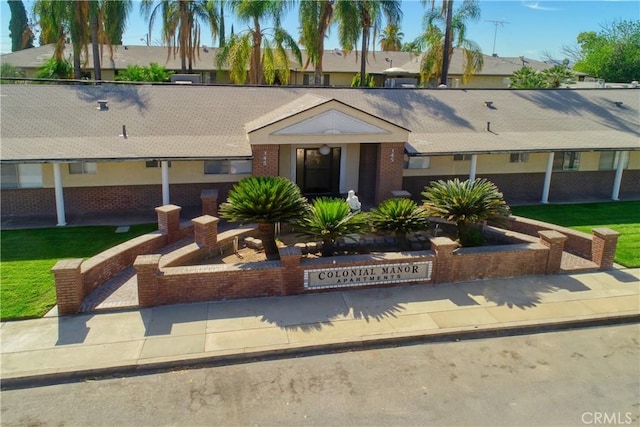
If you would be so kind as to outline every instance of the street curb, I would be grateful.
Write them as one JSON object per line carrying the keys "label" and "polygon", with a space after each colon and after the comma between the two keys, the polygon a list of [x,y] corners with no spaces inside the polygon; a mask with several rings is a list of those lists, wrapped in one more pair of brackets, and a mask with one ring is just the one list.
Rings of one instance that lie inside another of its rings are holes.
{"label": "street curb", "polygon": [[0,379],[0,390],[11,390],[77,382],[146,375],[180,369],[193,369],[249,363],[261,361],[277,360],[346,352],[388,348],[431,343],[447,342],[534,334],[584,328],[636,323],[640,323],[640,314],[625,314],[587,319],[550,321],[545,323],[508,326],[491,326],[480,329],[472,327],[454,331],[433,332],[403,337],[390,337],[306,346],[301,347],[259,351],[218,356],[210,356],[159,362],[139,363],[100,368],[6,378]]}

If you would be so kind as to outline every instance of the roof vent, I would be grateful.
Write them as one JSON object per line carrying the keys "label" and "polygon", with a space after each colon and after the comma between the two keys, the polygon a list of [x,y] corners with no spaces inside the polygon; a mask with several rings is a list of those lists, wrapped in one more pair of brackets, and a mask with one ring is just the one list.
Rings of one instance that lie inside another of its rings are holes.
{"label": "roof vent", "polygon": [[108,103],[108,101],[103,99],[104,100],[99,100],[97,101],[98,105],[97,110],[101,111],[105,111],[109,110]]}
{"label": "roof vent", "polygon": [[489,108],[493,108],[493,101],[486,101],[485,100],[484,105]]}
{"label": "roof vent", "polygon": [[621,101],[615,101],[614,103],[617,107],[621,107],[623,104],[623,102]]}

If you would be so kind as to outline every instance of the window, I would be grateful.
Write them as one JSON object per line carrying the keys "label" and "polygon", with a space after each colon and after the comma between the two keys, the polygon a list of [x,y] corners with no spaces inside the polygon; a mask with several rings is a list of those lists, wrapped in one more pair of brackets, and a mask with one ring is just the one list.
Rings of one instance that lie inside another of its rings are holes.
{"label": "window", "polygon": [[69,163],[69,174],[97,174],[97,163],[93,162],[81,162],[79,163]]}
{"label": "window", "polygon": [[[314,79],[314,74],[312,73],[306,73],[304,74],[303,75],[303,84],[304,86],[308,86],[312,84]],[[322,85],[325,86],[330,86],[330,75],[328,74],[323,74],[322,77]]]}
{"label": "window", "polygon": [[204,174],[250,174],[252,170],[252,160],[228,160],[210,160],[204,162]]}
{"label": "window", "polygon": [[453,156],[453,160],[456,161],[469,161],[472,159],[472,155],[470,154],[456,154]]}
{"label": "window", "polygon": [[[604,151],[600,153],[599,170],[613,170],[617,169],[620,159],[621,153],[616,151]],[[628,156],[627,156],[624,163],[623,168],[628,168]]]}
{"label": "window", "polygon": [[405,155],[405,160],[404,169],[430,169],[430,157],[426,156],[411,156]]}
{"label": "window", "polygon": [[511,163],[515,163],[528,162],[529,158],[529,153],[511,153],[510,156],[510,161]]}
{"label": "window", "polygon": [[[145,163],[145,167],[148,168],[160,168],[161,166],[161,161],[157,161],[153,160],[155,161],[146,161]],[[168,161],[168,167],[170,167],[172,166],[172,162],[170,161]]]}
{"label": "window", "polygon": [[43,184],[42,175],[42,169],[40,164],[6,164],[0,165],[1,173],[1,188],[7,189],[16,188],[42,188]]}
{"label": "window", "polygon": [[555,152],[554,159],[553,170],[558,171],[575,171],[579,170],[580,156],[580,152],[570,151],[562,151],[558,152]]}

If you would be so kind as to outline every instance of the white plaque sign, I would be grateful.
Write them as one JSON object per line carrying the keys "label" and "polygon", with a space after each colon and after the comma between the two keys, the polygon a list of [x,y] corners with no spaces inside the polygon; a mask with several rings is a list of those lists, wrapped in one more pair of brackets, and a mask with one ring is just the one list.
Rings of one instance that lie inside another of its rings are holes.
{"label": "white plaque sign", "polygon": [[305,289],[319,289],[364,286],[389,283],[400,283],[431,280],[432,268],[432,261],[425,261],[421,262],[403,263],[377,265],[353,266],[334,268],[304,270],[304,285]]}

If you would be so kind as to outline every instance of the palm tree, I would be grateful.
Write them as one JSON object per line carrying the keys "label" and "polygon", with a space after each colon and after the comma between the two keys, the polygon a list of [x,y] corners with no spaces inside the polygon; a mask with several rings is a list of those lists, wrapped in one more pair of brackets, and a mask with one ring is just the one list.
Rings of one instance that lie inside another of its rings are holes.
{"label": "palm tree", "polygon": [[34,13],[38,16],[41,30],[40,40],[41,44],[55,43],[54,56],[58,62],[63,60],[64,49],[68,36],[73,46],[73,58],[74,78],[79,80],[82,76],[81,67],[81,57],[88,58],[88,44],[92,43],[92,48],[95,76],[97,80],[101,80],[101,72],[99,47],[103,44],[109,44],[112,56],[111,41],[115,38],[121,38],[131,4],[131,0],[83,0],[73,1],[39,0],[34,3]]}
{"label": "palm tree", "polygon": [[93,62],[95,76],[95,80],[102,80],[101,67],[102,46],[106,44],[110,52],[110,59],[113,60],[113,44],[122,44],[122,35],[125,29],[127,19],[132,7],[132,0],[91,0],[89,7],[89,14]]}
{"label": "palm tree", "polygon": [[[373,40],[377,38],[377,33],[380,29],[382,21],[382,15],[384,15],[388,23],[395,24],[401,20],[402,16],[402,12],[399,0],[361,0],[357,1],[347,0],[336,0],[335,7],[336,20],[338,21],[338,39],[340,44],[347,54],[354,49],[355,44],[361,39],[361,65],[360,76],[366,76],[366,65],[371,37],[373,32]],[[361,79],[361,86],[366,85],[366,79]]]}
{"label": "palm tree", "polygon": [[400,250],[406,250],[410,249],[407,238],[407,232],[423,230],[427,228],[429,224],[429,216],[424,207],[418,206],[414,201],[404,198],[391,198],[385,200],[376,208],[371,209],[368,220],[372,228],[377,231],[386,232],[395,232]]}
{"label": "palm tree", "polygon": [[509,88],[524,89],[547,88],[547,82],[544,75],[536,70],[529,66],[525,66],[518,70],[511,76],[510,81]]}
{"label": "palm tree", "polygon": [[199,57],[200,37],[200,21],[208,22],[211,31],[213,40],[218,36],[219,28],[219,19],[218,12],[212,1],[202,0],[158,0],[157,5],[153,6],[154,0],[142,0],[140,8],[145,17],[149,19],[149,32],[150,34],[156,19],[161,15],[162,21],[162,41],[168,45],[168,57],[178,54],[181,62],[181,72],[192,72],[193,65]]}
{"label": "palm tree", "polygon": [[241,179],[229,192],[227,201],[221,204],[219,210],[220,216],[232,222],[258,223],[258,230],[268,259],[279,259],[278,249],[275,240],[275,222],[282,222],[287,223],[298,219],[304,215],[307,207],[307,201],[301,194],[299,187],[285,178],[269,176],[255,176]]}
{"label": "palm tree", "polygon": [[380,46],[382,51],[401,51],[403,47],[402,40],[404,36],[403,32],[399,31],[399,25],[395,24],[388,24],[381,34],[380,39]]}
{"label": "palm tree", "polygon": [[422,195],[425,199],[423,205],[430,216],[442,218],[456,223],[458,236],[462,246],[479,246],[482,242],[482,232],[476,227],[479,222],[492,217],[505,217],[510,214],[510,210],[503,198],[502,194],[492,182],[479,178],[472,180],[461,181],[457,178],[453,180],[432,182],[430,186],[426,187]]}
{"label": "palm tree", "polygon": [[[455,13],[451,10],[453,1],[444,0],[442,12],[438,12],[432,9],[425,17],[425,31],[416,40],[416,44],[423,50],[427,50],[421,61],[421,71],[423,82],[433,77],[440,77],[440,84],[447,84],[448,69],[454,50],[454,46],[462,51],[464,68],[463,80],[465,84],[474,73],[481,70],[483,66],[483,55],[478,44],[466,38],[467,29],[466,21],[470,20],[475,21],[480,18],[480,9],[478,3],[474,0],[465,0]],[[444,25],[444,33],[438,24]]]}
{"label": "palm tree", "polygon": [[352,212],[347,202],[343,199],[321,197],[314,200],[312,205],[305,215],[295,225],[301,229],[301,234],[316,237],[321,239],[323,243],[322,248],[322,256],[333,256],[335,251],[335,243],[338,238],[347,236],[361,232],[367,228],[366,219],[366,214],[359,212]]}
{"label": "palm tree", "polygon": [[37,0],[34,4],[34,13],[38,16],[41,30],[41,42],[50,43],[55,43],[54,53],[53,57],[59,62],[63,61],[63,54],[67,36],[69,37],[73,46],[73,60],[74,78],[79,80],[82,76],[81,71],[81,55],[84,50],[85,58],[87,57],[89,36],[88,22],[89,4],[88,0],[80,0],[71,2],[52,0]]}
{"label": "palm tree", "polygon": [[[282,84],[288,83],[290,72],[290,62],[287,47],[298,62],[302,63],[300,50],[292,36],[281,27],[281,19],[290,3],[282,0],[231,0],[231,7],[240,22],[248,25],[248,30],[238,34],[232,34],[229,41],[219,54],[217,60],[219,67],[227,66],[230,70],[230,77],[233,83],[243,84],[246,78],[248,58],[249,84],[272,84],[278,81]],[[261,23],[265,20],[272,20],[274,26],[270,28],[263,28]]]}
{"label": "palm tree", "polygon": [[305,70],[310,62],[314,65],[314,86],[322,86],[322,64],[324,49],[324,42],[333,18],[335,0],[306,0],[300,2],[299,11],[299,19],[301,35],[301,44],[305,45],[307,56],[307,62],[304,66]]}
{"label": "palm tree", "polygon": [[558,64],[548,69],[542,71],[542,74],[546,81],[547,87],[552,88],[556,88],[560,87],[564,83],[570,83],[575,82],[575,73],[569,69],[566,65],[562,65]]}

